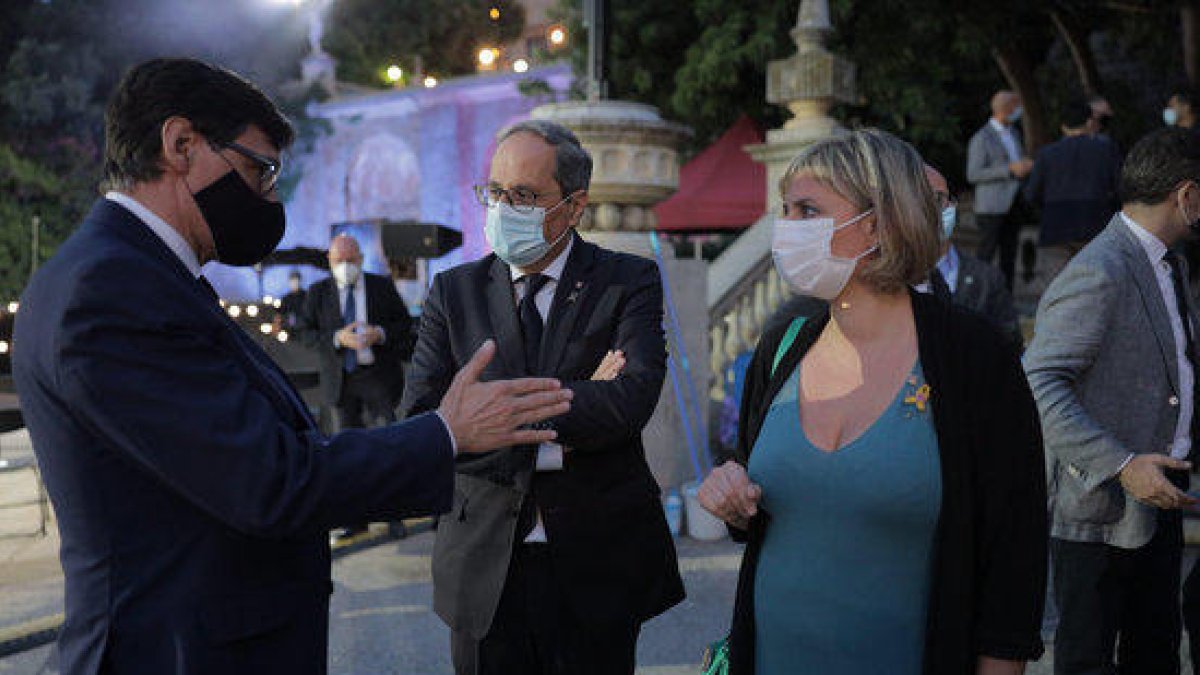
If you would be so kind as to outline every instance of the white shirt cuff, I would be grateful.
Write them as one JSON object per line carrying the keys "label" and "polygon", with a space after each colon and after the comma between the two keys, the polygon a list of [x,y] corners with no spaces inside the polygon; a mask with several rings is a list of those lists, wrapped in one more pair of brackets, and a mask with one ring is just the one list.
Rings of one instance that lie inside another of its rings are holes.
{"label": "white shirt cuff", "polygon": [[435,410],[434,412],[442,423],[449,438],[453,455],[457,457],[458,451],[457,442],[449,425],[445,418],[440,411]]}

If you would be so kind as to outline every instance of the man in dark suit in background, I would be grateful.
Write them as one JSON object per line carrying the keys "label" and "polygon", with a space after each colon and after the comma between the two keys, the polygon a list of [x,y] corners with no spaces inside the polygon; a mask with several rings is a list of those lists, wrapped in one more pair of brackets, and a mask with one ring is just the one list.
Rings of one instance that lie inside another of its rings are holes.
{"label": "man in dark suit in background", "polygon": [[957,206],[944,175],[926,164],[925,172],[938,202],[944,239],[941,257],[930,274],[930,281],[918,289],[931,292],[957,305],[971,309],[987,317],[1007,338],[1016,349],[1021,350],[1024,344],[1017,313],[1003,275],[998,268],[962,252],[952,243],[951,238],[957,223]]}
{"label": "man in dark suit in background", "polygon": [[[300,340],[317,353],[322,404],[336,412],[336,429],[369,428],[396,421],[395,408],[403,391],[404,375],[402,362],[410,357],[413,339],[411,318],[403,301],[388,278],[362,271],[363,256],[358,241],[343,233],[332,240],[328,253],[331,277],[313,284],[308,291],[298,324]],[[332,543],[342,543],[367,530],[367,523],[352,523],[333,534]]]}
{"label": "man in dark suit in background", "polygon": [[[534,121],[517,124],[501,134],[487,185],[475,189],[488,210],[485,234],[496,253],[437,275],[425,304],[403,409],[413,415],[437,405],[453,373],[483,339],[495,338],[499,355],[483,375],[490,379],[535,373],[554,374],[575,394],[571,412],[549,422],[559,435],[557,444],[517,445],[458,464],[453,510],[440,520],[433,557],[434,608],[450,627],[453,662],[459,675],[573,675],[633,673],[640,624],[679,602],[684,595],[674,548],[664,517],[657,485],[645,461],[641,433],[658,402],[666,366],[661,279],[653,261],[603,249],[582,240],[573,230],[585,212],[592,160],[570,131],[554,123]],[[624,355],[624,368],[610,381],[588,380],[611,349]]]}
{"label": "man in dark suit in background", "polygon": [[199,269],[210,260],[249,266],[267,257],[284,233],[284,212],[274,189],[281,151],[293,140],[293,129],[261,91],[234,74],[191,59],[159,59],[140,64],[124,77],[106,111],[105,175],[111,190],[29,283],[16,322],[13,355],[14,376],[39,465],[58,518],[65,583],[65,620],[59,638],[60,670],[70,674],[325,673],[331,559],[325,532],[340,522],[444,511],[451,503],[454,457],[504,446],[552,439],[554,435],[517,428],[565,412],[570,395],[551,380],[479,383],[477,379],[495,348],[488,344],[451,384],[436,411],[387,428],[325,436],[318,431],[302,400],[273,362],[222,310]]}
{"label": "man in dark suit in background", "polygon": [[301,341],[318,353],[322,402],[335,410],[338,429],[360,428],[396,421],[395,408],[403,391],[404,379],[402,363],[410,358],[414,336],[410,314],[388,277],[362,271],[363,256],[358,241],[343,233],[331,242],[328,255],[332,276],[310,286],[299,323]]}
{"label": "man in dark suit in background", "polygon": [[302,285],[302,278],[299,272],[294,271],[288,274],[289,291],[281,298],[278,315],[281,326],[290,330],[296,328],[306,297],[306,292]]}
{"label": "man in dark suit in background", "polygon": [[1064,111],[1062,128],[1063,138],[1042,148],[1037,154],[1033,169],[1024,188],[1025,201],[1041,210],[1039,245],[1042,254],[1050,259],[1045,267],[1051,279],[1098,233],[1103,229],[1120,206],[1117,194],[1121,163],[1120,153],[1112,142],[1097,135],[1098,127],[1091,106],[1082,99],[1068,105]]}

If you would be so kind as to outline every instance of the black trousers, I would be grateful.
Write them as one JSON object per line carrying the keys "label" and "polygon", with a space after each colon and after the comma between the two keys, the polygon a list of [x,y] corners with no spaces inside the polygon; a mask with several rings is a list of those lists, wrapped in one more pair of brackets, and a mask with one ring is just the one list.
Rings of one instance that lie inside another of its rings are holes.
{"label": "black trousers", "polygon": [[976,222],[982,236],[976,252],[976,257],[990,263],[999,251],[999,266],[1005,277],[1008,290],[1012,291],[1015,274],[1015,265],[1018,245],[1019,223],[1011,212],[1003,214],[976,214]]}
{"label": "black trousers", "polygon": [[[361,366],[350,372],[344,372],[341,391],[336,405],[338,431],[356,428],[367,428],[385,425],[397,421],[391,393],[394,389],[386,380],[387,374],[372,366]],[[365,530],[368,524],[364,522],[348,523],[345,527],[350,530]]]}
{"label": "black trousers", "polygon": [[1192,568],[1183,584],[1181,603],[1183,622],[1187,633],[1193,664],[1193,675],[1200,675],[1200,560]]}
{"label": "black trousers", "polygon": [[338,418],[339,430],[354,428],[368,428],[396,422],[393,391],[399,389],[386,379],[390,376],[373,366],[364,366],[343,374],[343,380],[340,394],[336,406]]}
{"label": "black trousers", "polygon": [[635,668],[635,653],[640,625],[631,619],[629,625],[612,629],[597,629],[594,625],[585,627],[558,592],[554,564],[547,544],[516,544],[499,605],[489,631],[482,640],[476,640],[466,633],[455,631],[451,633],[451,651],[456,675],[632,675]]}
{"label": "black trousers", "polygon": [[1054,647],[1054,668],[1056,675],[1078,674],[1177,675],[1180,671],[1181,614],[1179,601],[1182,546],[1182,519],[1181,512],[1160,510],[1155,534],[1149,543],[1137,549],[1122,549],[1101,543],[1072,542],[1055,538],[1051,540],[1054,593],[1060,615]]}

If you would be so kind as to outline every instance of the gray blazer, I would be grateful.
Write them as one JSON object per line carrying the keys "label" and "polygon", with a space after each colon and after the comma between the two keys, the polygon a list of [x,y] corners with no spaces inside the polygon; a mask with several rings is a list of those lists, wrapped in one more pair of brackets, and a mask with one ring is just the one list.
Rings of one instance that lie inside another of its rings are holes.
{"label": "gray blazer", "polygon": [[[1008,212],[1020,187],[1020,180],[1011,175],[1008,167],[1010,160],[1000,136],[989,121],[972,136],[969,142],[967,157],[967,180],[975,187],[974,204],[974,212],[987,215],[1004,214]],[[1014,134],[1019,155],[1024,155],[1024,149],[1019,135]]]}
{"label": "gray blazer", "polygon": [[[1167,309],[1150,262],[1135,235],[1117,213],[1105,229],[1069,263],[1044,293],[1037,313],[1036,333],[1025,355],[1025,369],[1042,417],[1053,523],[1052,536],[1073,541],[1100,542],[1123,548],[1138,548],[1150,541],[1156,526],[1155,508],[1133,500],[1115,478],[1130,453],[1169,453],[1179,414],[1179,387],[1174,338]],[[1189,316],[1195,322],[1195,310],[1188,292]]]}

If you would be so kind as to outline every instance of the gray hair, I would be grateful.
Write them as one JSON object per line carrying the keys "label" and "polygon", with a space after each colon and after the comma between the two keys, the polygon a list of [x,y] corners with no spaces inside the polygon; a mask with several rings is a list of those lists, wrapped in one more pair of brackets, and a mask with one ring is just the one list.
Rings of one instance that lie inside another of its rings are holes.
{"label": "gray hair", "polygon": [[578,191],[587,191],[594,166],[591,156],[582,146],[578,138],[567,128],[557,123],[545,120],[527,120],[515,124],[503,130],[498,137],[497,144],[518,133],[524,132],[534,134],[556,149],[555,179],[564,197],[571,195]]}

